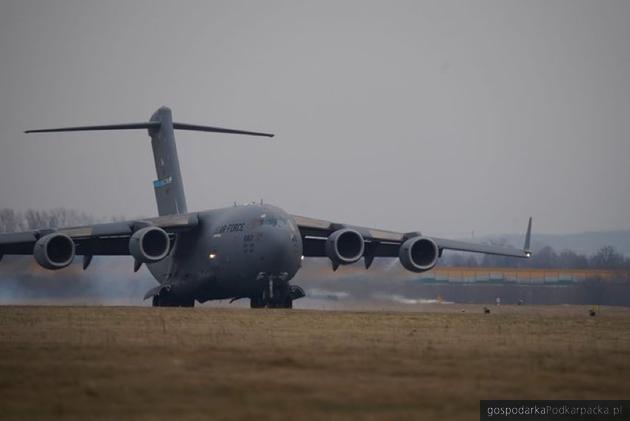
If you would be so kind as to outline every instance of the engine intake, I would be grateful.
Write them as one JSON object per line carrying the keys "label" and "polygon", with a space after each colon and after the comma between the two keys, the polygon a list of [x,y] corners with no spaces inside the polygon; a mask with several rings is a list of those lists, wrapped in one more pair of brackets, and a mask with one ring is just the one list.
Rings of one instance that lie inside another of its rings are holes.
{"label": "engine intake", "polygon": [[68,235],[60,233],[51,233],[40,238],[34,245],[33,255],[38,264],[46,269],[55,270],[66,267],[72,263],[75,255],[75,246],[74,242]]}
{"label": "engine intake", "polygon": [[346,265],[356,262],[363,256],[364,250],[364,240],[362,235],[356,230],[346,228],[338,230],[332,233],[328,238],[325,245],[326,254],[334,264]]}
{"label": "engine intake", "polygon": [[170,250],[170,239],[166,231],[158,227],[146,227],[138,230],[132,235],[129,241],[129,250],[131,255],[140,263],[152,263],[157,262],[165,258],[168,254]]}
{"label": "engine intake", "polygon": [[423,272],[431,269],[436,265],[439,254],[439,249],[437,245],[432,239],[420,236],[406,240],[401,246],[399,250],[399,258],[402,265],[405,269],[414,272]]}

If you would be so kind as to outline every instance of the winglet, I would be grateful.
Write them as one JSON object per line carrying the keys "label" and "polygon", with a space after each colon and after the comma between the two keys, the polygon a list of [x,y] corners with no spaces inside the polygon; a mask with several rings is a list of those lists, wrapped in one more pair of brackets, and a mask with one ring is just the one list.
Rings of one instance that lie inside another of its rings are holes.
{"label": "winglet", "polygon": [[532,221],[532,217],[530,217],[529,220],[528,224],[525,239],[524,246],[523,248],[527,257],[530,257],[532,253],[531,254],[530,245],[531,233]]}

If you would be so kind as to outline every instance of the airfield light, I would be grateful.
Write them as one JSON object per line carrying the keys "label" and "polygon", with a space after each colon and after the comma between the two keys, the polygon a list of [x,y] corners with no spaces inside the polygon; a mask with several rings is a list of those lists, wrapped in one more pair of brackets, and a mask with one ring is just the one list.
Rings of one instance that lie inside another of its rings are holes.
{"label": "airfield light", "polygon": [[214,259],[216,256],[216,254],[212,253],[209,254],[209,259]]}
{"label": "airfield light", "polygon": [[304,255],[302,255],[301,258],[301,260],[304,260]]}
{"label": "airfield light", "polygon": [[527,258],[531,257],[531,252],[527,251],[526,253],[525,251],[525,255]]}

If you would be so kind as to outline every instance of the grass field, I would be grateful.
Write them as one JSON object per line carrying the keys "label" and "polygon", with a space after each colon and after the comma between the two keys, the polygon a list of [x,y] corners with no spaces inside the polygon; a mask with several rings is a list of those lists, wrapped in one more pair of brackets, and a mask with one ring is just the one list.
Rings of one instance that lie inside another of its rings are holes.
{"label": "grass field", "polygon": [[0,307],[0,419],[257,419],[343,419],[478,419],[479,399],[628,399],[630,372],[630,309],[604,307],[595,318],[587,315],[587,307],[567,306],[493,306],[491,314],[483,314],[480,306],[440,305],[420,306],[417,312],[360,312],[228,309],[222,308],[166,309],[127,307]]}

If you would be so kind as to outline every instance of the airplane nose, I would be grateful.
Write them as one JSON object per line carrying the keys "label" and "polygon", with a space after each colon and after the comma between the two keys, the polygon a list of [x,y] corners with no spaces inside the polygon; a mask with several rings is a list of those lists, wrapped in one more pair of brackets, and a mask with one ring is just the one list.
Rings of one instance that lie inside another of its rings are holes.
{"label": "airplane nose", "polygon": [[287,230],[275,228],[264,231],[264,245],[263,260],[264,272],[278,274],[283,273],[294,274],[297,270],[299,264],[301,251],[299,250],[293,233]]}

